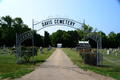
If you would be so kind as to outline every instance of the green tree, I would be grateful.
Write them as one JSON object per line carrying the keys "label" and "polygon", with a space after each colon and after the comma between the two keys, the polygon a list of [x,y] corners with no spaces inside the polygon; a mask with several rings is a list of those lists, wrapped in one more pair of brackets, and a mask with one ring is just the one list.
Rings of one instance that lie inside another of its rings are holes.
{"label": "green tree", "polygon": [[50,46],[50,41],[49,34],[46,30],[44,33],[45,37],[44,38],[44,44],[47,48],[49,44]]}
{"label": "green tree", "polygon": [[109,47],[115,48],[116,47],[117,47],[116,39],[116,35],[112,30],[108,35]]}
{"label": "green tree", "polygon": [[92,27],[88,25],[84,24],[85,25],[82,25],[81,29],[77,29],[77,31],[80,37],[80,40],[85,40],[83,39],[84,37],[84,33],[89,33],[93,31],[93,27]]}
{"label": "green tree", "polygon": [[29,25],[24,24],[23,20],[21,18],[17,17],[13,19],[13,23],[14,33],[20,34],[21,33],[31,30],[28,26]]}
{"label": "green tree", "polygon": [[52,46],[55,46],[56,48],[57,43],[62,43],[62,38],[63,32],[64,32],[66,31],[58,30],[57,31],[57,32],[52,33],[51,37],[52,41],[51,39]]}
{"label": "green tree", "polygon": [[2,34],[2,30],[0,26],[0,45],[4,45],[1,43],[3,43],[2,38],[1,40]]}
{"label": "green tree", "polygon": [[42,38],[43,38],[40,34],[34,33],[34,38],[35,46],[39,47],[42,46],[43,46],[43,42]]}
{"label": "green tree", "polygon": [[84,37],[84,33],[83,30],[77,29],[77,31],[80,37],[79,38],[80,42]]}
{"label": "green tree", "polygon": [[120,47],[120,33],[117,33],[116,38],[117,43],[117,47]]}
{"label": "green tree", "polygon": [[57,30],[57,32],[52,33],[51,38],[51,40],[52,46],[56,46],[58,42],[59,43],[62,43],[62,46],[65,47],[76,47],[76,46],[78,43],[79,35],[77,31],[76,30],[74,31],[67,31],[61,30]]}
{"label": "green tree", "polygon": [[71,38],[70,40],[70,34],[66,33],[68,32],[63,32],[62,37],[61,35],[62,40],[62,44],[64,45],[61,46],[68,47],[71,45],[70,42]]}
{"label": "green tree", "polygon": [[2,32],[2,36],[1,39],[4,40],[4,44],[7,43],[6,45],[8,44],[12,44],[8,42],[11,41],[13,37],[12,34],[12,30],[13,30],[12,26],[13,22],[12,17],[11,18],[8,14],[8,16],[5,16],[1,17],[0,22]]}
{"label": "green tree", "polygon": [[[17,17],[13,19],[13,28],[14,32],[13,30],[14,39],[13,37],[14,41],[15,42],[16,37],[15,34],[18,33],[16,34],[21,34],[27,31],[28,31],[32,30],[27,26],[29,25],[24,24],[23,20],[19,17]],[[32,39],[29,39],[25,40],[23,43],[22,41],[22,45],[29,46],[33,45],[32,44]],[[15,43],[14,43],[14,44],[15,44]]]}
{"label": "green tree", "polygon": [[76,47],[77,43],[78,45],[78,40],[80,40],[80,37],[77,31],[75,30],[73,31],[68,31],[67,33],[70,35],[69,44],[71,47]]}
{"label": "green tree", "polygon": [[[24,24],[23,20],[21,19],[23,18],[17,17],[13,19],[8,15],[9,16],[4,16],[0,18],[0,44],[1,46],[5,44],[7,46],[14,46],[12,45],[16,44],[16,33],[19,34],[21,34],[27,31],[30,31],[32,29],[27,26],[29,25]],[[36,33],[34,35],[35,41],[35,45],[39,46],[41,46],[37,44],[43,44],[42,37],[41,35],[40,37],[40,35],[35,32],[37,31],[33,32]],[[22,44],[22,45],[31,46],[32,44],[32,39],[29,39],[25,40]]]}

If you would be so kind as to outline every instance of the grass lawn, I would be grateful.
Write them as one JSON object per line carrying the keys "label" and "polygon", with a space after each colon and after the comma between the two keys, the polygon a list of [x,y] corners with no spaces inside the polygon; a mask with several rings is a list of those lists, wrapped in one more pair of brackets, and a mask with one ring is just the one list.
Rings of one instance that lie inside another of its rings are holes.
{"label": "grass lawn", "polygon": [[[55,50],[55,48],[51,49],[53,50],[47,51],[46,52],[46,48],[43,48],[43,52],[45,53],[40,53],[40,51],[39,49],[37,54],[38,54],[37,58],[35,55],[34,58],[34,66],[33,64],[33,60],[32,56],[29,63],[27,63],[23,58],[22,60],[22,64],[17,64],[17,60],[14,54],[12,55],[10,55],[11,53],[12,52],[8,53],[10,52],[0,50],[0,53],[4,53],[2,54],[0,54],[0,79],[8,78],[12,78],[12,79],[20,77],[31,72],[35,70],[35,68],[45,61]],[[4,54],[7,53],[9,54]]]}
{"label": "grass lawn", "polygon": [[[94,66],[86,64],[85,67],[82,60],[82,58],[78,55],[78,51],[73,50],[64,48],[62,48],[62,49],[73,62],[74,64],[81,68],[85,70],[85,71],[89,69],[90,70],[94,71],[96,73],[102,74],[103,75],[112,77],[116,79],[120,80],[120,63],[119,63],[115,61],[113,61],[115,60],[119,61],[120,61],[120,56],[110,55],[103,55],[103,60],[102,65],[104,66],[100,67]],[[110,60],[113,59],[114,59],[114,60]],[[107,58],[108,56],[109,58]],[[109,59],[110,57],[111,59]]]}

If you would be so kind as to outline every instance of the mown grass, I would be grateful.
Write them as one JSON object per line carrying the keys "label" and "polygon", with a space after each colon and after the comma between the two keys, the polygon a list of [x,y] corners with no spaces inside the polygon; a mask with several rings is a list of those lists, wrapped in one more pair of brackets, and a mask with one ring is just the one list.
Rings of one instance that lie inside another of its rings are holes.
{"label": "mown grass", "polygon": [[45,47],[43,50],[44,53],[40,53],[40,50],[38,50],[38,56],[35,56],[34,59],[34,65],[33,63],[33,59],[31,56],[30,62],[26,62],[23,58],[22,60],[22,64],[17,64],[17,60],[15,56],[16,55],[11,55],[11,51],[10,53],[8,52],[8,54],[5,54],[7,51],[0,51],[0,53],[4,53],[4,54],[0,54],[0,79],[8,78],[15,79],[13,78],[18,78],[35,70],[36,66],[37,67],[47,59],[55,50],[55,48],[51,49],[53,50],[48,51],[47,52]]}
{"label": "mown grass", "polygon": [[[103,58],[102,67],[93,66],[91,65],[85,64],[85,66],[84,66],[82,58],[78,55],[78,51],[73,50],[69,49],[62,48],[62,49],[73,62],[74,64],[83,69],[86,71],[87,70],[91,70],[95,72],[96,73],[102,74],[103,75],[112,77],[116,79],[120,80],[120,63],[117,62],[109,59],[105,57],[104,56],[103,54]],[[104,55],[111,58],[113,58],[120,61],[120,60],[119,56],[108,55]]]}

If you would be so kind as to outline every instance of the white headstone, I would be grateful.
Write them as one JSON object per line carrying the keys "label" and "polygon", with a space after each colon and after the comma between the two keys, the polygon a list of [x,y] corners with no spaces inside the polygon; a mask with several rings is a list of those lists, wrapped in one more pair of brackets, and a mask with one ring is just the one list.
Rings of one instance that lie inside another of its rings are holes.
{"label": "white headstone", "polygon": [[15,47],[15,43],[13,47],[14,49]]}
{"label": "white headstone", "polygon": [[107,50],[107,54],[110,54],[110,52],[111,51]]}
{"label": "white headstone", "polygon": [[51,50],[52,49],[50,45],[49,46],[49,50]]}
{"label": "white headstone", "polygon": [[116,55],[117,57],[117,53],[116,51]]}
{"label": "white headstone", "polygon": [[43,53],[42,48],[41,46],[40,49],[40,53]]}

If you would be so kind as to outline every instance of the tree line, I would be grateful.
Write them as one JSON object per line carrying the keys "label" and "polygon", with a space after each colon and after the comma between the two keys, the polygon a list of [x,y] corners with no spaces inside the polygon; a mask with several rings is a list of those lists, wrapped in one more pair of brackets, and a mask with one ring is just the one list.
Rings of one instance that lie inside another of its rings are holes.
{"label": "tree line", "polygon": [[[120,33],[115,34],[112,30],[107,36],[104,32],[100,31],[97,32],[96,31],[98,29],[94,29],[93,31],[93,27],[90,26],[85,24],[86,25],[82,25],[81,29],[74,30],[72,31],[58,30],[50,35],[47,31],[44,32],[44,36],[42,36],[35,31],[34,32],[34,42],[35,46],[40,47],[40,46],[47,47],[50,45],[56,47],[57,45],[57,43],[62,43],[62,46],[65,47],[76,47],[77,43],[78,45],[78,40],[83,40],[83,38],[84,34],[83,29],[85,30],[89,30],[91,32],[96,32],[96,35],[97,34],[101,32],[102,36],[102,47],[105,48],[115,48],[120,47]],[[27,31],[29,31],[32,29],[27,26],[29,25],[24,24],[23,20],[19,17],[17,17],[13,19],[12,18],[11,16],[7,15],[8,16],[4,16],[0,18],[0,46],[3,46],[4,45],[12,47],[15,43],[16,45],[16,33],[19,34],[21,34]],[[90,38],[86,38],[87,41],[88,39],[90,43],[92,48],[96,48],[97,47],[97,43],[93,40]],[[27,46],[31,46],[32,44],[32,39],[28,39],[26,40],[21,44]]]}
{"label": "tree line", "polygon": [[[27,26],[29,25],[24,24],[23,20],[19,17],[17,17],[13,19],[12,18],[11,16],[7,15],[8,16],[4,16],[0,18],[0,46],[1,46],[5,45],[10,47],[14,46],[15,43],[16,45],[16,33],[19,34],[21,34],[27,31],[30,31],[32,29]],[[35,45],[38,46],[37,44],[43,44],[42,41],[42,36],[36,33],[36,31],[34,31],[34,35],[36,42],[35,40]],[[25,40],[22,44],[22,45],[31,46],[32,44],[32,40],[30,39]],[[39,42],[40,41],[42,42]]]}

